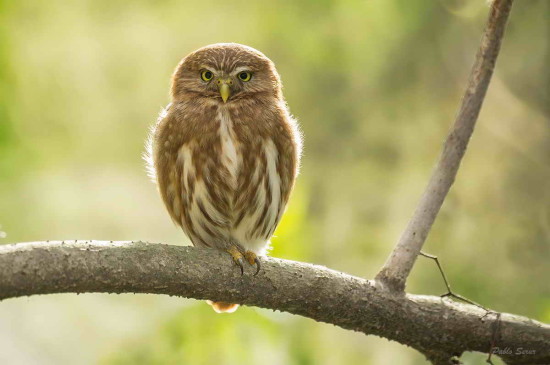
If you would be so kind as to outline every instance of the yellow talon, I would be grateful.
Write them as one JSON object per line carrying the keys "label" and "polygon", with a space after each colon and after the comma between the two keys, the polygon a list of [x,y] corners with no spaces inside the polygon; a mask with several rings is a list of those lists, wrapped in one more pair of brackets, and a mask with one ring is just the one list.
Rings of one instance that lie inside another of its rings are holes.
{"label": "yellow talon", "polygon": [[256,271],[254,275],[255,277],[259,272],[261,267],[259,258],[258,257],[254,252],[250,251],[246,251],[244,255],[244,256],[251,266],[252,265],[256,265],[257,267]]}
{"label": "yellow talon", "polygon": [[244,263],[243,259],[243,255],[238,249],[236,246],[232,246],[226,250],[231,256],[236,265],[240,267],[241,273],[242,276],[244,274],[244,270],[243,263]]}
{"label": "yellow talon", "polygon": [[241,275],[244,275],[244,259],[252,266],[256,265],[256,271],[254,274],[255,277],[259,272],[261,267],[261,263],[259,257],[255,253],[251,251],[247,251],[243,254],[236,246],[232,246],[225,250],[231,255],[231,256],[235,264],[239,267],[241,271]]}

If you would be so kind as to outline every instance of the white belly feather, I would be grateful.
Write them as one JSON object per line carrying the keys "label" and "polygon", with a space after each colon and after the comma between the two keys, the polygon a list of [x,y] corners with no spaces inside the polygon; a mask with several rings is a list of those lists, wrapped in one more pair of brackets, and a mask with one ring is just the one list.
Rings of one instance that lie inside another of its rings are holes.
{"label": "white belly feather", "polygon": [[222,148],[222,162],[230,174],[231,185],[234,189],[236,188],[238,171],[241,163],[241,156],[237,156],[236,141],[231,118],[228,112],[224,109],[219,109],[217,116],[220,122],[220,127],[219,132]]}
{"label": "white belly feather", "polygon": [[[236,219],[236,212],[229,212],[229,222],[225,221],[221,214],[211,202],[211,198],[203,180],[196,180],[191,206],[186,207],[191,221],[196,233],[202,241],[216,246],[214,239],[203,227],[207,226],[210,231],[214,231],[225,240],[238,243],[245,249],[261,255],[267,250],[270,239],[260,232],[253,233],[257,222],[261,215],[266,203],[267,193],[264,183],[257,184],[258,189],[255,193],[258,200],[257,209],[253,212],[248,212],[237,226],[233,228],[233,223]],[[238,189],[237,183],[242,161],[242,155],[249,152],[240,150],[233,128],[233,123],[229,114],[225,109],[220,108],[217,117],[219,121],[219,135],[221,140],[222,154],[221,162],[230,173],[229,184],[232,189]],[[270,188],[271,200],[265,218],[268,227],[273,227],[269,233],[270,237],[282,213],[280,206],[281,197],[280,180],[277,170],[278,150],[270,138],[262,143],[267,161],[267,182]],[[193,166],[191,150],[187,144],[180,148],[178,156],[178,162],[183,164],[182,175],[182,181],[185,186],[185,191],[189,191],[187,175],[191,174],[194,180],[196,173]],[[255,166],[251,184],[255,186],[259,179],[265,178],[261,174],[261,165],[259,161]],[[221,225],[214,225],[208,222],[198,205],[198,201],[203,202],[204,208],[210,217],[217,221]],[[246,199],[254,199],[253,195]],[[189,234],[184,224],[184,230]]]}

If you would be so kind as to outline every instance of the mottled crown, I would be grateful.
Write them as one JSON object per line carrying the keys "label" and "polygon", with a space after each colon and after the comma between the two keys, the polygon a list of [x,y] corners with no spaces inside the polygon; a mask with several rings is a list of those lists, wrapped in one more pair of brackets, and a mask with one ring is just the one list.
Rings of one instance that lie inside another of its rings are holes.
{"label": "mottled crown", "polygon": [[219,43],[203,47],[191,53],[181,60],[173,75],[172,90],[172,97],[177,100],[189,93],[210,97],[216,95],[216,88],[206,86],[200,78],[201,71],[207,69],[217,74],[230,75],[241,70],[249,71],[253,74],[251,82],[244,84],[238,83],[234,86],[236,94],[240,94],[237,98],[241,98],[262,93],[267,93],[278,98],[282,98],[280,78],[272,61],[259,51],[251,47],[235,43]]}

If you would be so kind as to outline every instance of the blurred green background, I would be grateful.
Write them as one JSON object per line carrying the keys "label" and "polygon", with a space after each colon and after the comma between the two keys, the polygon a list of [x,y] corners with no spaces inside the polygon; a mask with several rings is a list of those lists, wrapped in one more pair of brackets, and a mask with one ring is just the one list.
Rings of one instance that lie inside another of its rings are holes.
{"label": "blurred green background", "polygon": [[[262,51],[275,62],[282,77],[291,111],[299,118],[306,139],[302,173],[285,218],[274,238],[272,256],[315,263],[371,279],[385,260],[409,218],[426,183],[461,98],[488,11],[485,0],[465,0],[217,1],[17,1],[0,0],[0,230],[6,233],[0,243],[61,239],[130,240],[188,244],[185,236],[171,222],[152,183],[147,179],[141,155],[148,129],[168,99],[169,77],[182,56],[206,44],[231,41],[247,44]],[[455,291],[491,308],[550,322],[550,41],[550,1],[532,0],[515,3],[495,75],[458,178],[425,245],[425,251],[439,256]],[[423,357],[408,347],[292,315],[255,308],[241,308],[233,315],[216,315],[204,302],[163,296],[86,294],[38,296],[0,302],[0,364],[423,364]],[[420,258],[407,284],[410,292],[436,295],[445,292],[441,278],[431,261]],[[466,364],[484,363],[483,355],[464,355]]]}

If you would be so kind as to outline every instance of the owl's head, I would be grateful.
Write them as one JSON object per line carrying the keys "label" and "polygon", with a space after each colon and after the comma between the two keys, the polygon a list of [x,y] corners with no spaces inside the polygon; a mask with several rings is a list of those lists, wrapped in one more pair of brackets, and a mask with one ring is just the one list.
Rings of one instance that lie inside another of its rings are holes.
{"label": "owl's head", "polygon": [[272,61],[259,51],[244,45],[233,43],[218,43],[201,48],[186,56],[179,64],[173,76],[172,89],[172,96],[174,101],[183,100],[187,98],[207,98],[223,103],[237,102],[244,99],[264,96],[269,97],[282,98],[280,78]]}

